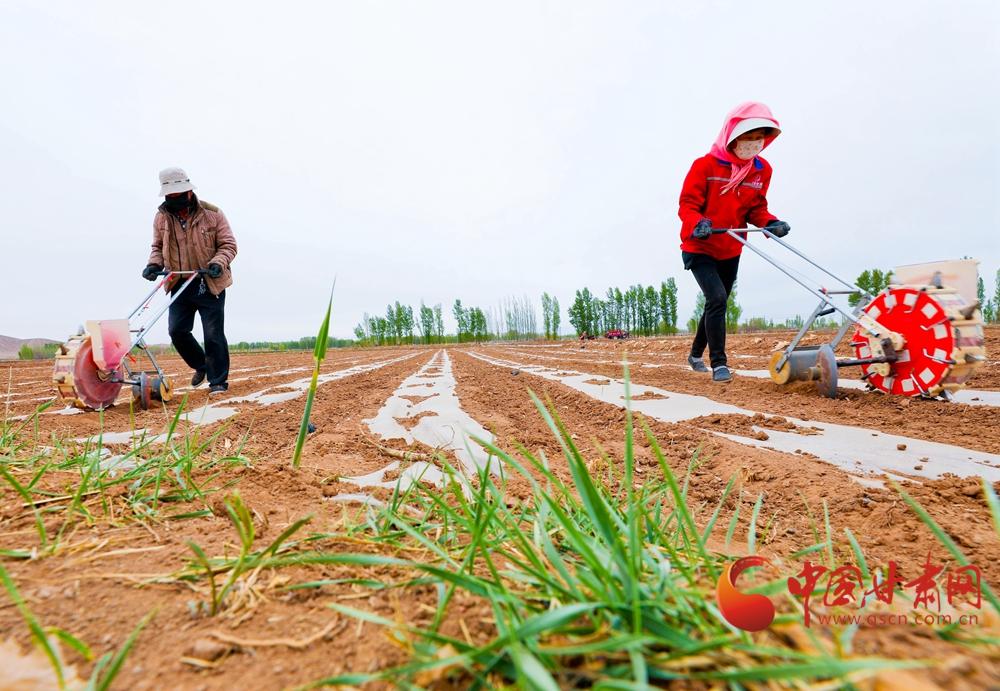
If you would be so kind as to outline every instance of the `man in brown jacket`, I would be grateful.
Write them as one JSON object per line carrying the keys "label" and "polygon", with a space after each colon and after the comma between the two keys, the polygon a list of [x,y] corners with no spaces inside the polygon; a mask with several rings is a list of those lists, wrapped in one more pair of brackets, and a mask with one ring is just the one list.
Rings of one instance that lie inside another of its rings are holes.
{"label": "man in brown jacket", "polygon": [[[181,168],[168,168],[160,172],[160,196],[166,197],[154,217],[152,250],[142,276],[148,280],[155,281],[161,271],[206,271],[171,304],[168,317],[168,332],[175,348],[194,373],[191,383],[195,388],[208,378],[211,394],[224,392],[228,389],[229,357],[228,345],[224,332],[225,291],[232,283],[230,265],[237,253],[236,241],[225,216],[218,207],[198,199],[187,174]],[[204,350],[192,334],[195,313],[200,314],[204,335]],[[173,296],[184,284],[184,280],[170,281],[166,288]]]}

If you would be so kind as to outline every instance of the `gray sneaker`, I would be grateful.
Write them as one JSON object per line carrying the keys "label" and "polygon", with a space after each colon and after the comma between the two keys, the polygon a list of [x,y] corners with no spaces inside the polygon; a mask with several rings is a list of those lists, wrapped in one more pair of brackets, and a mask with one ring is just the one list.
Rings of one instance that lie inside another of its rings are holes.
{"label": "gray sneaker", "polygon": [[729,368],[725,365],[721,365],[719,366],[713,367],[712,374],[712,378],[714,382],[719,382],[723,383],[732,381],[733,376]]}
{"label": "gray sneaker", "polygon": [[702,358],[696,358],[690,355],[687,360],[692,370],[696,372],[704,373],[708,373],[709,371]]}

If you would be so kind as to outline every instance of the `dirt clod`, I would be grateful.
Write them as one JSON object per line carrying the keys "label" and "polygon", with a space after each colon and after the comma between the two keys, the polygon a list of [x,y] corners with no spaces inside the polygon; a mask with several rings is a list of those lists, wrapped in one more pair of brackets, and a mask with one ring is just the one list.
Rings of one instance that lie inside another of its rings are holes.
{"label": "dirt clod", "polygon": [[210,662],[214,662],[226,654],[232,651],[232,646],[209,638],[198,638],[186,651],[186,656]]}

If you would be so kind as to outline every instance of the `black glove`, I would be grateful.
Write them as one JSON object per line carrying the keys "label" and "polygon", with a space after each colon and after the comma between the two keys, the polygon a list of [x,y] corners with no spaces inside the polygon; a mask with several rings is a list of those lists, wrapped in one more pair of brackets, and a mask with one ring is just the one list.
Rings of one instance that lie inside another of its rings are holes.
{"label": "black glove", "polygon": [[766,229],[777,237],[782,238],[786,236],[790,231],[790,225],[784,221],[774,220],[765,225]]}
{"label": "black glove", "polygon": [[210,263],[207,270],[207,275],[211,278],[218,278],[222,275],[223,271],[222,266],[217,263]]}
{"label": "black glove", "polygon": [[706,239],[711,236],[712,224],[711,220],[703,217],[695,226],[692,232],[692,236],[697,239]]}
{"label": "black glove", "polygon": [[158,274],[163,270],[163,266],[156,264],[149,264],[142,270],[142,277],[149,281],[154,281],[158,278]]}

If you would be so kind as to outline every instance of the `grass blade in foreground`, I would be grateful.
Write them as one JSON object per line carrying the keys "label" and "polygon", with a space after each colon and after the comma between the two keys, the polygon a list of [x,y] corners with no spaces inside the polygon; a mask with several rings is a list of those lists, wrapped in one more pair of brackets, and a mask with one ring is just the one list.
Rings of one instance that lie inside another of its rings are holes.
{"label": "grass blade in foreground", "polygon": [[300,464],[302,450],[308,430],[310,416],[316,389],[318,385],[318,378],[321,365],[326,356],[328,343],[329,325],[332,309],[332,297],[336,282],[335,280],[332,288],[325,317],[320,327],[314,352],[314,368],[303,415],[293,455],[292,466],[297,469]]}

